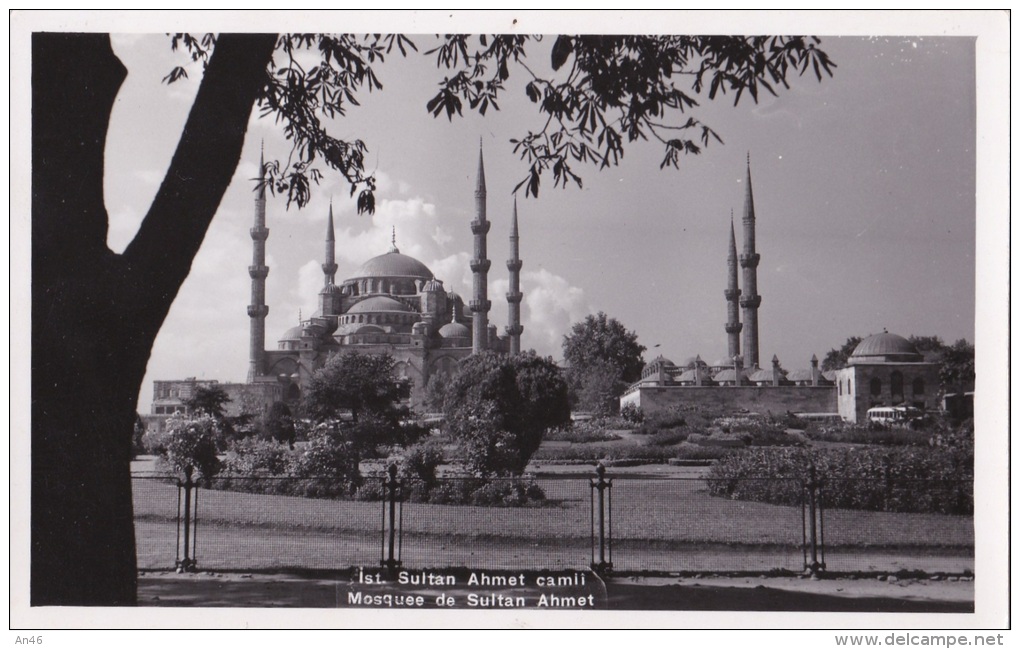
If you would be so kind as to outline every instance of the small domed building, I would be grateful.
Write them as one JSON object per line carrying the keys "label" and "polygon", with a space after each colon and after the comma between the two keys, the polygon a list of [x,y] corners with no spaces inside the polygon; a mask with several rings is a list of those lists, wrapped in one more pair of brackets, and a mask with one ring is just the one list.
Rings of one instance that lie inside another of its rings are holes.
{"label": "small domed building", "polygon": [[933,410],[938,408],[938,367],[936,363],[925,362],[923,356],[911,342],[899,335],[884,332],[864,339],[856,348],[849,358],[847,367],[836,371],[835,377],[837,394],[838,412],[845,421],[865,422],[869,408],[886,406],[893,407],[912,407],[924,410]]}

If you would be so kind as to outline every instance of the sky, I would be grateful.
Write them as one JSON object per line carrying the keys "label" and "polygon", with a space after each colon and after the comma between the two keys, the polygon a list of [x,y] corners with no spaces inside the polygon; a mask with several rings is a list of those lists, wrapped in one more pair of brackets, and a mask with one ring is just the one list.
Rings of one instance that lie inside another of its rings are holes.
{"label": "sky", "polygon": [[[600,310],[621,321],[647,348],[646,361],[661,353],[677,362],[697,354],[711,362],[726,352],[726,261],[731,211],[735,216],[740,248],[746,163],[750,155],[757,228],[760,349],[763,362],[776,355],[786,369],[804,368],[850,336],[888,332],[975,340],[975,39],[966,36],[823,37],[821,46],[837,65],[832,78],[792,77],[789,90],[734,106],[731,94],[711,102],[703,95],[692,114],[718,132],[724,141],[682,160],[680,169],[659,170],[662,148],[654,142],[629,143],[620,167],[579,169],[585,186],[560,189],[544,177],[539,199],[517,196],[521,238],[524,347],[560,359],[562,339],[572,323]],[[543,120],[523,94],[524,69],[515,68],[498,113],[434,119],[424,107],[445,74],[428,55],[392,56],[376,69],[385,89],[358,97],[361,104],[331,126],[336,137],[362,139],[368,147],[367,167],[378,179],[376,214],[358,215],[343,183],[328,174],[305,209],[287,208],[283,197],[268,198],[267,348],[275,348],[279,335],[315,310],[327,212],[332,199],[336,224],[337,281],[389,248],[392,228],[400,251],[422,260],[449,289],[470,297],[471,221],[479,142],[483,145],[488,193],[491,322],[505,327],[509,225],[516,186],[528,168],[513,152],[510,139],[541,127]],[[243,382],[248,366],[250,236],[254,206],[252,188],[262,142],[268,158],[285,159],[290,149],[278,125],[253,113],[240,166],[154,346],[138,407],[148,413],[154,380],[191,377]],[[130,71],[114,108],[107,144],[106,200],[110,218],[109,246],[119,253],[129,242],[162,180],[201,76],[200,66],[188,65],[189,79],[167,86],[160,81],[174,65],[186,63],[163,34],[114,36],[114,50]],[[529,50],[529,66],[548,66],[549,36]],[[438,42],[432,35],[414,37],[422,53]]]}

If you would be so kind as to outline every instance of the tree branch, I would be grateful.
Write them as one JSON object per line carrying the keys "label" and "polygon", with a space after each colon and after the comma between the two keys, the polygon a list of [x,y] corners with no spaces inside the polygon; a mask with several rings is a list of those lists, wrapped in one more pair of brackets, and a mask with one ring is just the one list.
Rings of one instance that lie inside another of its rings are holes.
{"label": "tree branch", "polygon": [[277,42],[275,34],[228,34],[219,37],[167,174],[136,236],[123,254],[124,261],[141,275],[153,294],[153,308],[168,310],[188,272],[238,164],[251,111],[266,82],[266,70]]}

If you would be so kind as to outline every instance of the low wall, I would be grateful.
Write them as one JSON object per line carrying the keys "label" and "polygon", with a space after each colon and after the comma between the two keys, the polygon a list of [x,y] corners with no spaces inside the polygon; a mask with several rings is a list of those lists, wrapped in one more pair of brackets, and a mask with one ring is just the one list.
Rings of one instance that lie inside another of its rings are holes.
{"label": "low wall", "polygon": [[788,412],[836,412],[837,404],[836,389],[832,386],[769,386],[765,387],[749,386],[650,386],[638,388],[621,398],[621,407],[631,403],[641,408],[646,415],[683,404],[697,404],[727,410],[745,409],[752,412],[782,414]]}

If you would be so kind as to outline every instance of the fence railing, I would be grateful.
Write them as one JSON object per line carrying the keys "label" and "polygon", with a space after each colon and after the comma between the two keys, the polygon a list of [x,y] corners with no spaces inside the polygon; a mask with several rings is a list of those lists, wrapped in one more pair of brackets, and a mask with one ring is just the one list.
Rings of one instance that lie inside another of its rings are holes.
{"label": "fence railing", "polygon": [[[851,481],[828,481],[821,477],[716,479],[684,476],[651,477],[621,473],[613,476],[600,466],[594,474],[539,476],[527,483],[488,481],[485,499],[463,497],[487,483],[471,478],[439,478],[428,493],[398,476],[394,467],[386,475],[366,477],[361,491],[334,498],[321,479],[259,476],[219,476],[208,483],[155,475],[134,477],[136,540],[139,569],[220,570],[339,570],[368,565],[413,568],[477,567],[508,569],[593,569],[601,573],[753,573],[896,572],[963,573],[974,570],[974,537],[971,481],[898,481],[885,485],[890,498],[881,506],[905,511],[859,510],[851,494],[868,491]],[[493,501],[492,494],[523,494],[531,494],[522,500],[506,496],[515,506]]]}

